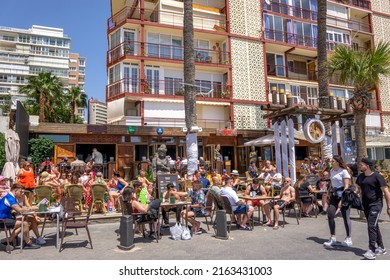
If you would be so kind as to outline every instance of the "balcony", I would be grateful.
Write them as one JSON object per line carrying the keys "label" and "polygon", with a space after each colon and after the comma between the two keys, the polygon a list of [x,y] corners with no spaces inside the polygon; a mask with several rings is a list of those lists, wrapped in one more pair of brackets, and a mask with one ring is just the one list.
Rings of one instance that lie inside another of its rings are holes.
{"label": "balcony", "polygon": [[368,22],[364,22],[352,20],[343,19],[338,17],[328,16],[327,19],[327,24],[330,25],[343,28],[347,28],[356,31],[360,31],[364,32],[371,33],[371,26]]}
{"label": "balcony", "polygon": [[[171,127],[182,128],[186,126],[184,118],[161,118],[145,117],[142,124],[142,120],[140,116],[125,116],[125,125],[141,126],[146,125],[144,126],[159,127]],[[204,129],[224,129],[230,121],[228,120],[203,119],[197,119],[197,126],[201,127]]]}
{"label": "balcony", "polygon": [[[179,98],[184,95],[183,80],[180,78],[165,78],[165,80],[132,79],[126,78],[108,85],[106,88],[106,98],[108,99],[125,97],[125,95],[142,95],[145,97]],[[231,99],[231,86],[222,84],[221,82],[197,82],[196,85],[197,96],[209,99]]]}
{"label": "balcony", "polygon": [[299,18],[316,21],[317,19],[317,15],[318,15],[317,11],[313,11],[294,6],[284,4],[275,2],[273,2],[269,5],[265,3],[264,4],[264,10],[286,15],[293,16]]}
{"label": "balcony", "polygon": [[[108,51],[107,59],[108,64],[116,63],[128,56],[141,56],[145,57],[169,60],[180,61],[184,61],[184,46],[168,45],[152,43],[144,43],[137,41],[126,41]],[[215,47],[212,49],[208,49],[194,48],[195,63],[215,64],[219,65],[223,64],[226,65],[230,64],[229,56],[229,52],[224,52],[219,48]]]}
{"label": "balcony", "polygon": [[[112,32],[116,26],[120,26],[128,20],[136,21],[140,21],[142,20],[153,23],[157,23],[169,26],[183,27],[184,14],[171,11],[154,9],[145,9],[126,7],[108,19],[107,24],[108,33]],[[219,15],[211,14],[208,16],[199,16],[194,14],[193,18],[194,28],[202,30],[210,30],[222,32],[226,32],[226,15],[222,14]]]}
{"label": "balcony", "polygon": [[364,0],[331,0],[334,2],[348,5],[353,6],[364,9],[371,10],[371,5],[370,1]]}
{"label": "balcony", "polygon": [[288,43],[289,44],[303,46],[311,48],[316,48],[317,46],[317,42],[316,38],[308,36],[300,35],[286,32],[278,30],[269,29],[265,29],[264,34],[266,40],[273,41]]}

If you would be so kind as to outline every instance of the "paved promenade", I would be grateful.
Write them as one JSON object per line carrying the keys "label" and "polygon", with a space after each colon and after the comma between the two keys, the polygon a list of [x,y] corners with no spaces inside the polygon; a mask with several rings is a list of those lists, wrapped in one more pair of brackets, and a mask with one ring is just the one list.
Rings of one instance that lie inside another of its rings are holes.
{"label": "paved promenade", "polygon": [[[326,215],[320,215],[316,218],[302,218],[298,226],[294,217],[286,217],[287,221],[285,228],[280,227],[278,231],[271,228],[256,225],[254,231],[250,232],[232,229],[229,240],[221,240],[213,238],[213,230],[203,234],[194,236],[190,241],[175,241],[170,239],[169,229],[162,229],[163,235],[158,244],[153,240],[136,235],[134,248],[130,251],[122,251],[116,247],[119,243],[116,231],[119,225],[119,218],[114,218],[107,220],[95,220],[91,221],[90,229],[94,246],[93,250],[89,249],[89,244],[84,241],[87,237],[85,230],[80,229],[77,237],[73,230],[69,230],[66,241],[77,241],[77,243],[67,244],[61,254],[54,246],[54,227],[45,228],[45,237],[48,244],[37,250],[25,250],[21,253],[16,249],[10,254],[4,253],[4,247],[0,247],[0,259],[27,260],[67,260],[115,260],[134,259],[138,260],[147,259],[171,259],[176,260],[195,259],[199,260],[216,259],[230,259],[249,260],[253,259],[282,260],[300,259],[309,260],[363,260],[362,254],[367,250],[368,244],[367,227],[365,222],[358,219],[357,210],[352,210],[352,232],[353,246],[348,248],[338,246],[331,249],[324,248],[322,243],[329,238],[327,219]],[[390,250],[390,218],[382,212],[380,225],[386,249]],[[337,241],[343,241],[345,237],[345,232],[341,215],[336,220]],[[377,260],[390,260],[390,253],[386,255],[377,257]],[[207,226],[203,223],[202,228],[207,230]],[[171,215],[171,223],[173,220],[173,215]],[[0,233],[2,239],[4,234]]]}

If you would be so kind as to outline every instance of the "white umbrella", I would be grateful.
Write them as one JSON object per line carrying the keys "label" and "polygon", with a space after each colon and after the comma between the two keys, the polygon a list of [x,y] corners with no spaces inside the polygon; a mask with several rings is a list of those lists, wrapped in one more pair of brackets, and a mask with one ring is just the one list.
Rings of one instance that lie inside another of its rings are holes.
{"label": "white umbrella", "polygon": [[[244,142],[244,146],[271,146],[275,145],[275,136],[272,134],[268,134],[268,135],[252,140],[245,143]],[[298,140],[294,140],[295,144],[299,144],[299,142]]]}
{"label": "white umbrella", "polygon": [[5,140],[6,138],[5,146],[6,158],[7,162],[5,164],[3,168],[2,175],[7,178],[10,179],[15,180],[17,174],[19,170],[18,159],[19,159],[20,145],[20,139],[17,133],[11,129],[8,129],[5,133]]}

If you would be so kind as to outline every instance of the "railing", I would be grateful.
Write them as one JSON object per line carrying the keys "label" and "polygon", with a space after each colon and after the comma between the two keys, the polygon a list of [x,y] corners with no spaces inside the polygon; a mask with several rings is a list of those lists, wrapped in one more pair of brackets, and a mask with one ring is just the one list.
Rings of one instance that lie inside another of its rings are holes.
{"label": "railing", "polygon": [[350,20],[342,18],[330,16],[328,14],[327,19],[327,24],[333,25],[338,27],[342,27],[365,32],[371,32],[371,26],[369,23],[359,22],[361,21]]}
{"label": "railing", "polygon": [[316,11],[309,10],[298,7],[293,6],[280,3],[278,3],[274,1],[269,5],[265,3],[264,4],[264,10],[292,16],[305,19],[313,20],[317,20],[317,18],[318,12]]}
{"label": "railing", "polygon": [[[156,9],[152,10],[148,9],[144,9],[142,10],[138,7],[134,9],[130,7],[126,7],[108,19],[107,22],[108,33],[110,33],[116,26],[120,25],[128,19],[135,20],[141,20],[141,13],[145,14],[144,20],[168,25],[173,26],[178,26],[182,27],[183,25],[184,13],[177,13],[169,11],[163,11]],[[207,17],[203,17],[194,15],[193,18],[194,28],[196,29],[209,30],[226,31],[226,17],[223,13],[222,15],[214,15]]]}
{"label": "railing", "polygon": [[270,40],[275,41],[288,43],[290,44],[304,46],[312,48],[316,48],[317,46],[317,42],[316,38],[308,36],[300,35],[286,32],[278,30],[269,29],[265,29],[264,33],[265,37],[266,40]]}
{"label": "railing", "polygon": [[[183,80],[176,78],[166,78],[165,80],[143,79],[145,80],[126,78],[119,81],[107,85],[106,94],[107,99],[116,97],[125,94],[141,94],[167,96],[184,96],[184,91]],[[229,85],[225,85],[220,82],[198,82],[196,85],[197,96],[209,98],[230,98],[231,94],[231,88]]]}
{"label": "railing", "polygon": [[371,5],[370,1],[362,0],[333,0],[333,2],[341,3],[354,6],[365,9],[371,10]]}
{"label": "railing", "polygon": [[[135,41],[126,41],[116,46],[112,49],[108,51],[108,56],[107,54],[109,64],[117,62],[125,56],[142,56],[162,59],[179,60],[184,60],[184,46],[179,46],[151,43]],[[229,52],[224,52],[216,47],[212,49],[208,49],[196,48],[194,50],[195,62],[203,63],[220,64],[229,64]],[[142,44],[145,46],[143,48],[144,50],[142,54]]]}
{"label": "railing", "polygon": [[[265,39],[271,41],[275,41],[288,43],[289,44],[303,46],[311,48],[317,48],[317,38],[313,37],[290,33],[278,30],[269,29],[265,29],[264,33],[265,35]],[[327,50],[332,50],[338,45],[343,43],[331,41],[327,41]],[[346,45],[350,45],[348,44],[343,44]]]}
{"label": "railing", "polygon": [[271,64],[267,64],[267,75],[269,76],[288,77],[293,79],[302,80],[317,81],[318,77],[317,76],[318,72],[313,70],[309,70],[306,68],[293,67],[276,65]]}

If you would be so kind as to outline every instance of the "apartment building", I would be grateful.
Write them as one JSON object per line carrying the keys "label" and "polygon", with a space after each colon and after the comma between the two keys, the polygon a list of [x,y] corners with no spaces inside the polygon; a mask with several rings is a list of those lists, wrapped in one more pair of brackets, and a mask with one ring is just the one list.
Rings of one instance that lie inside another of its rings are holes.
{"label": "apartment building", "polygon": [[[69,81],[68,86],[71,87],[79,87],[81,92],[85,94],[85,88],[84,90],[85,82],[86,58],[82,57],[78,54],[74,53],[70,53],[69,58]],[[76,114],[85,121],[85,108],[76,108],[77,111]]]}
{"label": "apartment building", "polygon": [[90,98],[88,101],[88,124],[98,124],[100,125],[107,124],[107,108],[106,103],[103,102],[96,99]]}
{"label": "apartment building", "polygon": [[[0,27],[0,103],[4,102],[5,97],[10,95],[17,99],[23,100],[26,97],[18,91],[19,86],[28,83],[27,78],[32,75],[36,75],[41,72],[50,72],[60,78],[65,87],[78,85],[84,90],[85,76],[85,65],[86,59],[76,54],[71,54],[71,39],[65,34],[63,29],[50,27],[33,25],[30,29],[23,29],[8,27]],[[84,118],[84,108],[78,108],[78,115]]]}
{"label": "apartment building", "polygon": [[[232,160],[232,166],[241,171],[246,169],[248,149],[242,144],[257,133],[257,137],[266,134],[271,124],[262,118],[265,112],[259,107],[271,101],[271,88],[286,94],[292,94],[296,103],[318,106],[317,51],[316,47],[317,25],[317,0],[193,0],[194,35],[198,125],[205,128],[198,140],[200,154],[210,161],[215,145],[221,144],[222,153]],[[159,144],[165,142],[171,155],[183,155],[184,133],[179,132],[184,125],[183,74],[183,0],[111,0],[111,16],[107,23],[108,44],[107,61],[108,83],[106,93],[109,123],[137,127],[135,134],[150,127],[167,128],[162,136],[145,136],[136,138],[151,157]],[[390,1],[344,0],[328,0],[328,18],[327,47],[330,52],[338,43],[365,49],[371,48],[380,39],[387,39],[386,30],[389,25],[390,13]],[[370,112],[367,118],[367,129],[369,133],[376,133],[382,130],[390,132],[390,110],[389,79],[384,78],[383,83],[373,91]],[[352,93],[353,87],[341,84],[336,75],[330,79],[329,90],[337,97],[341,97],[344,105]],[[309,144],[303,141],[296,149],[308,155],[314,154]],[[271,151],[262,148],[257,152],[266,159]],[[297,116],[297,123],[304,121],[301,116]]]}

